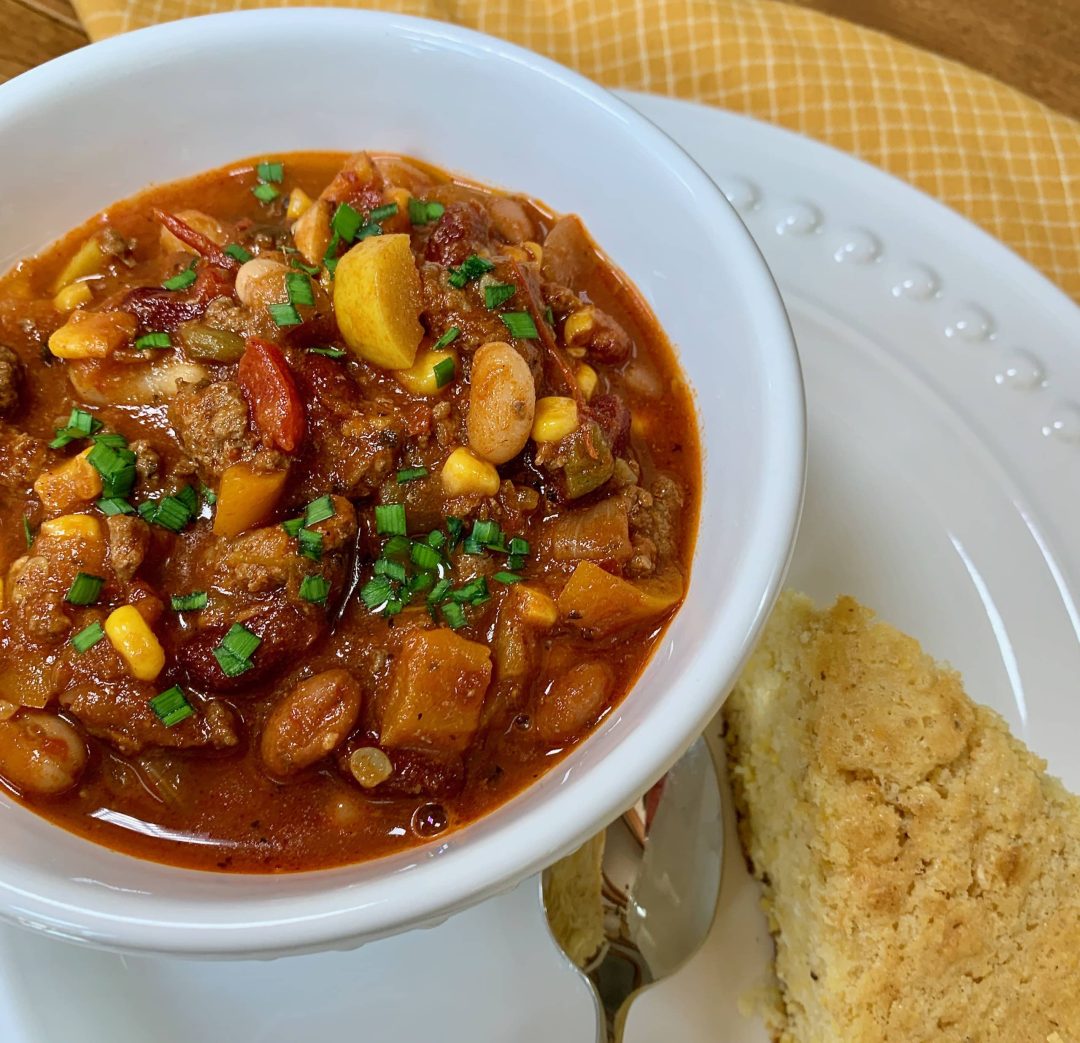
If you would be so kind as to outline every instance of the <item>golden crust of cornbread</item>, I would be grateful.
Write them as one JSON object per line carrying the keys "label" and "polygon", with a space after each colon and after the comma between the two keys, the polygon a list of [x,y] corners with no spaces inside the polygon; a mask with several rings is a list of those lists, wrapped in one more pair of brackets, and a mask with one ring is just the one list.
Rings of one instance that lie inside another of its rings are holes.
{"label": "golden crust of cornbread", "polygon": [[1045,764],[1011,735],[1001,717],[967,698],[958,675],[925,655],[915,640],[880,622],[850,597],[820,612],[803,596],[787,592],[777,606],[764,636],[724,710],[733,786],[747,856],[764,886],[764,902],[776,943],[776,969],[782,1000],[780,1040],[789,1043],[1044,1043],[1056,1033],[1063,1043],[1080,1043],[1080,801],[1044,772]]}
{"label": "golden crust of cornbread", "polygon": [[546,871],[543,880],[544,901],[549,925],[556,940],[567,954],[578,966],[585,967],[597,953],[605,939],[602,894],[602,865],[605,846],[605,833],[601,832]]}

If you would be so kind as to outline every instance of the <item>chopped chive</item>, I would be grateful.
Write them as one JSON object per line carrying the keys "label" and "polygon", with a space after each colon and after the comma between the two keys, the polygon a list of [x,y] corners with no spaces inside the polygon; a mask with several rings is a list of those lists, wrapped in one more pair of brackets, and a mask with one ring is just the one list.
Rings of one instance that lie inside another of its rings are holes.
{"label": "chopped chive", "polygon": [[492,578],[499,582],[507,585],[522,582],[524,577],[515,573],[501,570],[494,573]]}
{"label": "chopped chive", "polygon": [[331,228],[334,234],[341,240],[351,242],[356,236],[363,222],[361,214],[348,203],[340,203],[336,209],[331,220]]}
{"label": "chopped chive", "polygon": [[62,428],[56,429],[56,438],[48,444],[50,448],[62,448],[75,440],[91,436],[102,428],[102,423],[87,412],[77,408],[72,408],[67,425]]}
{"label": "chopped chive", "polygon": [[135,509],[127,499],[116,497],[99,499],[96,505],[101,512],[107,516],[126,515],[135,513]]}
{"label": "chopped chive", "polygon": [[101,474],[104,499],[127,498],[134,486],[137,475],[135,467],[136,455],[127,448],[121,448],[102,440],[95,442],[85,459]]}
{"label": "chopped chive", "polygon": [[313,603],[323,603],[327,600],[331,585],[328,580],[321,576],[315,575],[306,575],[302,580],[299,590],[300,597],[306,601]]}
{"label": "chopped chive", "polygon": [[435,572],[428,571],[419,573],[407,582],[407,591],[410,597],[418,593],[422,593],[430,589],[435,583]]}
{"label": "chopped chive", "polygon": [[290,262],[292,267],[301,271],[312,277],[318,277],[320,269],[316,266],[306,264],[297,257],[291,257]]}
{"label": "chopped chive", "polygon": [[383,234],[380,224],[368,221],[359,230],[356,235],[356,241],[362,241],[371,237]]}
{"label": "chopped chive", "polygon": [[373,575],[385,576],[394,581],[399,582],[405,582],[407,579],[407,572],[404,565],[396,561],[389,560],[385,558],[381,558],[375,562],[373,569]]}
{"label": "chopped chive", "polygon": [[407,528],[406,510],[404,504],[394,504],[376,505],[375,510],[376,530],[379,535],[406,535]]}
{"label": "chopped chive", "polygon": [[483,555],[485,552],[485,546],[473,537],[469,536],[462,541],[462,548],[464,553],[471,555]]}
{"label": "chopped chive", "polygon": [[452,358],[446,358],[437,363],[433,368],[437,388],[442,389],[453,381],[456,371],[455,360]]}
{"label": "chopped chive", "polygon": [[441,530],[434,530],[428,534],[426,541],[428,545],[437,549],[441,549],[447,542],[447,537]]}
{"label": "chopped chive", "polygon": [[101,622],[96,620],[71,638],[70,642],[77,652],[81,654],[87,651],[104,638],[104,632]]}
{"label": "chopped chive", "polygon": [[396,480],[398,484],[404,484],[427,476],[429,472],[425,467],[419,466],[417,467],[407,468],[397,471]]}
{"label": "chopped chive", "polygon": [[527,540],[520,537],[514,537],[509,541],[508,548],[511,555],[527,555],[530,551],[530,546]]}
{"label": "chopped chive", "polygon": [[408,210],[410,221],[414,226],[422,226],[439,219],[445,211],[444,205],[436,201],[427,201],[414,198],[410,198],[408,205]]}
{"label": "chopped chive", "polygon": [[305,349],[308,354],[320,355],[334,359],[339,359],[345,357],[347,353],[345,350],[339,348],[326,346],[327,347],[319,346]]}
{"label": "chopped chive", "polygon": [[450,537],[451,545],[451,549],[460,541],[464,528],[464,523],[461,518],[454,516],[446,516],[446,528]]}
{"label": "chopped chive", "polygon": [[545,308],[544,315],[545,322],[550,326],[554,327],[555,322],[553,308],[550,305]]}
{"label": "chopped chive", "polygon": [[214,506],[217,501],[217,495],[212,489],[202,483],[200,486],[200,495],[204,503],[210,506]]}
{"label": "chopped chive", "polygon": [[162,723],[168,728],[180,723],[193,715],[195,711],[188,701],[182,688],[178,684],[170,688],[149,700],[149,706]]}
{"label": "chopped chive", "polygon": [[156,516],[157,508],[157,503],[152,500],[146,500],[137,507],[137,512],[141,518],[151,524]]}
{"label": "chopped chive", "polygon": [[375,610],[384,605],[391,596],[392,590],[390,581],[385,576],[375,576],[361,588],[360,595],[363,602],[369,610]]}
{"label": "chopped chive", "polygon": [[336,514],[333,498],[329,493],[309,503],[305,511],[304,526],[309,527],[332,517]]}
{"label": "chopped chive", "polygon": [[289,272],[286,276],[286,283],[289,302],[294,305],[314,306],[314,297],[310,277],[302,272]]}
{"label": "chopped chive", "polygon": [[383,614],[388,617],[396,615],[401,612],[404,607],[404,601],[396,597],[390,597],[383,608]]}
{"label": "chopped chive", "polygon": [[475,604],[488,599],[489,595],[486,580],[483,576],[478,576],[451,593],[451,599],[460,604]]}
{"label": "chopped chive", "polygon": [[445,578],[438,581],[427,596],[427,600],[429,604],[434,605],[444,600],[449,593],[452,587],[452,580]]}
{"label": "chopped chive", "polygon": [[295,306],[290,303],[275,303],[267,306],[267,310],[275,324],[280,327],[288,327],[302,324],[303,320]]}
{"label": "chopped chive", "polygon": [[479,278],[484,274],[493,270],[495,266],[492,262],[473,253],[460,265],[455,268],[451,268],[448,278],[449,283],[456,288],[462,288],[469,283]]}
{"label": "chopped chive", "polygon": [[146,505],[140,505],[139,512],[147,521],[178,534],[192,519],[193,511],[184,498],[178,495],[168,495],[153,505],[152,513],[144,513],[143,509]]}
{"label": "chopped chive", "polygon": [[305,519],[302,517],[282,521],[281,525],[285,532],[292,538],[297,538],[301,530],[304,527]]}
{"label": "chopped chive", "polygon": [[397,214],[400,206],[395,202],[391,202],[371,210],[368,216],[368,222],[381,222]]}
{"label": "chopped chive", "polygon": [[257,164],[256,169],[256,175],[260,182],[267,183],[281,183],[283,179],[283,163],[279,161],[265,161]]}
{"label": "chopped chive", "polygon": [[245,263],[252,259],[252,254],[238,243],[230,243],[224,247],[224,252],[241,263]]}
{"label": "chopped chive", "polygon": [[485,305],[488,309],[493,310],[499,307],[513,297],[516,291],[516,287],[511,284],[505,284],[495,283],[489,285],[484,288]]}
{"label": "chopped chive", "polygon": [[440,336],[433,346],[433,350],[440,350],[447,347],[460,336],[461,331],[458,326],[451,326]]}
{"label": "chopped chive", "polygon": [[175,494],[175,498],[181,502],[193,516],[199,510],[199,496],[191,485],[186,485]]}
{"label": "chopped chive", "polygon": [[78,572],[65,597],[65,601],[71,604],[81,606],[92,605],[97,601],[104,583],[104,578],[86,573]]}
{"label": "chopped chive", "polygon": [[162,284],[163,288],[170,290],[180,290],[186,288],[196,281],[197,275],[195,268],[196,264],[196,259],[192,259],[187,268],[166,280]]}
{"label": "chopped chive", "polygon": [[173,595],[170,600],[172,609],[177,612],[198,611],[205,609],[208,603],[208,594],[204,591],[198,591],[185,595]]}
{"label": "chopped chive", "polygon": [[499,315],[512,337],[520,339],[538,339],[538,333],[535,323],[531,315],[527,312],[507,312]]}
{"label": "chopped chive", "polygon": [[507,560],[507,567],[510,572],[519,572],[525,565],[525,556],[523,555],[511,554]]}
{"label": "chopped chive", "polygon": [[35,538],[30,525],[29,519],[25,516],[23,516],[22,521],[25,544],[27,548],[31,547]]}
{"label": "chopped chive", "polygon": [[455,630],[465,626],[466,620],[464,611],[458,603],[451,602],[442,605],[440,610],[445,620],[450,627]]}
{"label": "chopped chive", "polygon": [[265,183],[260,183],[251,190],[256,199],[265,204],[268,204],[280,196],[280,191],[271,184]]}
{"label": "chopped chive", "polygon": [[387,540],[383,548],[383,557],[403,560],[408,557],[411,545],[411,541],[403,534],[399,534],[393,536]]}
{"label": "chopped chive", "polygon": [[128,445],[127,439],[121,434],[113,432],[93,434],[92,439],[95,444],[103,444],[115,449],[127,449]]}
{"label": "chopped chive", "polygon": [[[261,644],[263,640],[238,622],[234,623],[215,649],[215,656],[219,650],[234,659],[245,663],[244,670],[251,667],[250,658]],[[232,676],[228,671],[223,665],[227,675]]]}
{"label": "chopped chive", "polygon": [[494,520],[475,520],[471,534],[472,537],[486,546],[500,542],[501,532],[499,525]]}
{"label": "chopped chive", "polygon": [[134,348],[140,350],[155,348],[159,349],[172,347],[170,335],[166,332],[152,332],[139,337],[134,342]]}
{"label": "chopped chive", "polygon": [[442,559],[438,551],[426,544],[417,542],[412,545],[410,552],[410,558],[417,567],[424,570],[432,570],[437,568]]}
{"label": "chopped chive", "polygon": [[317,562],[322,558],[323,534],[303,527],[298,534],[298,548],[301,555]]}

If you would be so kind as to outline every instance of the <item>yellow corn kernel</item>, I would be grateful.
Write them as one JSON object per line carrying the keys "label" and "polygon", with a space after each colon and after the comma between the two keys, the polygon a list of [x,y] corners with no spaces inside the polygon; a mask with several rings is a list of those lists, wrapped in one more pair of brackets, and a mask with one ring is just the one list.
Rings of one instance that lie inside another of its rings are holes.
{"label": "yellow corn kernel", "polygon": [[60,312],[66,314],[71,312],[92,300],[92,292],[87,282],[77,282],[67,286],[56,294],[53,298],[53,306]]}
{"label": "yellow corn kernel", "polygon": [[98,498],[102,492],[102,482],[100,474],[87,459],[91,450],[87,449],[59,466],[38,476],[34,483],[34,491],[48,512],[66,512],[76,505]]}
{"label": "yellow corn kernel", "polygon": [[165,664],[165,653],[155,634],[137,609],[131,605],[125,605],[113,611],[107,618],[104,625],[105,633],[116,650],[125,661],[134,677],[143,681],[152,681],[159,675]]}
{"label": "yellow corn kernel", "polygon": [[536,400],[534,419],[531,435],[535,442],[557,442],[578,428],[579,424],[577,406],[572,398],[555,396],[549,396]]}
{"label": "yellow corn kernel", "polygon": [[436,366],[447,359],[456,360],[455,353],[451,351],[441,351],[427,350],[419,352],[412,366],[403,370],[398,370],[393,373],[402,385],[411,393],[417,395],[436,395],[441,390],[435,371]]}
{"label": "yellow corn kernel", "polygon": [[530,624],[537,627],[550,628],[558,621],[558,611],[555,601],[544,591],[526,584],[518,584],[513,587],[514,595],[518,600],[523,618]]}
{"label": "yellow corn kernel", "polygon": [[542,264],[543,253],[543,249],[541,245],[533,241],[524,241],[522,246],[532,260],[538,264]]}
{"label": "yellow corn kernel", "polygon": [[577,367],[575,376],[579,387],[585,397],[586,401],[590,400],[594,393],[598,382],[598,375],[593,367],[583,362]]}
{"label": "yellow corn kernel", "polygon": [[105,358],[132,339],[137,329],[136,318],[128,312],[114,311],[92,312],[74,311],[65,323],[49,337],[49,350],[56,357],[67,359]]}
{"label": "yellow corn kernel", "polygon": [[94,236],[85,241],[64,267],[53,283],[51,293],[55,295],[73,283],[90,275],[99,273],[106,263],[106,256],[97,237]]}
{"label": "yellow corn kernel", "polygon": [[443,488],[447,494],[452,496],[477,493],[487,496],[493,496],[499,491],[500,479],[496,468],[488,462],[479,458],[467,448],[461,447],[452,452],[443,465],[441,476]]}
{"label": "yellow corn kernel", "polygon": [[568,345],[576,345],[589,335],[595,325],[594,310],[590,305],[575,312],[565,320],[563,331],[564,342]]}
{"label": "yellow corn kernel", "polygon": [[39,532],[40,536],[57,537],[67,540],[77,540],[89,542],[102,540],[103,536],[99,520],[94,516],[86,514],[68,514],[44,521],[40,527]]}
{"label": "yellow corn kernel", "polygon": [[302,189],[296,186],[290,193],[287,207],[286,216],[289,221],[294,221],[299,219],[312,206],[312,198]]}

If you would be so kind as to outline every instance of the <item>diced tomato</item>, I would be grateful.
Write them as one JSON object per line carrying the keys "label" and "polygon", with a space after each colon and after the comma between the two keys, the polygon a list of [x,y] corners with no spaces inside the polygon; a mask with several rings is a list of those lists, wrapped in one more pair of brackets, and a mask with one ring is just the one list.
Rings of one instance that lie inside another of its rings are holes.
{"label": "diced tomato", "polygon": [[238,380],[243,390],[256,428],[266,443],[285,452],[292,453],[298,449],[305,433],[306,421],[305,410],[291,370],[281,350],[276,344],[256,337],[248,338],[245,350],[238,367]]}

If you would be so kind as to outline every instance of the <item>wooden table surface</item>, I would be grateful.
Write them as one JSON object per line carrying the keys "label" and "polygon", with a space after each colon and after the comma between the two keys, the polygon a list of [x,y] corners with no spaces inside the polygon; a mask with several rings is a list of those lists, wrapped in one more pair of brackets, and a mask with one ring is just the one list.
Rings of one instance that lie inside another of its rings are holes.
{"label": "wooden table surface", "polygon": [[[932,51],[955,58],[1019,88],[1060,110],[1080,119],[1080,0],[797,0],[805,6],[831,13],[891,34]],[[85,36],[68,0],[0,0],[0,81],[86,43]]]}

